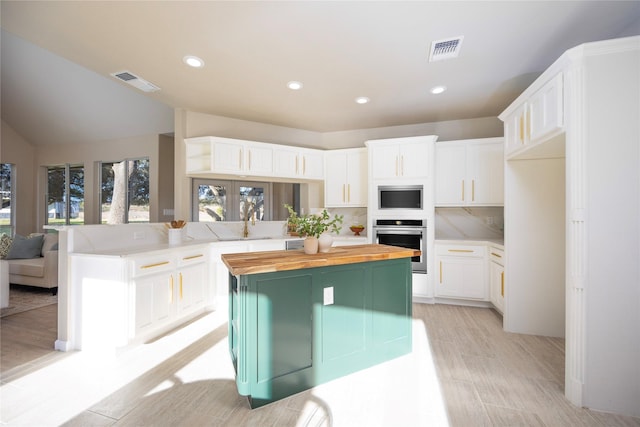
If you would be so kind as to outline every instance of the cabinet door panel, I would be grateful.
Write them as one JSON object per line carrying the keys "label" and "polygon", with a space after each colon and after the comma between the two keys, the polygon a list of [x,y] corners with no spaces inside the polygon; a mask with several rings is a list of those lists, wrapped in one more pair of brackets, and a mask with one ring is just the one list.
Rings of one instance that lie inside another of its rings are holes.
{"label": "cabinet door panel", "polygon": [[243,148],[240,144],[220,142],[214,142],[214,164],[213,171],[216,173],[238,173],[242,171],[243,157]]}
{"label": "cabinet door panel", "polygon": [[178,286],[177,291],[178,311],[183,312],[192,311],[204,304],[205,291],[206,264],[203,263],[183,268],[178,272]]}
{"label": "cabinet door panel", "polygon": [[445,142],[436,144],[436,174],[435,183],[436,191],[435,195],[436,205],[459,205],[465,203],[466,150],[464,145],[455,145],[447,146]]}
{"label": "cabinet door panel", "polygon": [[246,170],[252,174],[259,175],[270,175],[273,171],[273,149],[270,147],[261,147],[257,145],[248,145],[246,148]]}
{"label": "cabinet door panel", "polygon": [[502,144],[469,144],[467,148],[467,202],[470,204],[480,204],[485,205],[489,204],[500,205],[504,203],[504,160]]}
{"label": "cabinet door panel", "polygon": [[439,279],[436,285],[436,296],[457,298],[486,299],[486,294],[485,263],[484,259],[457,259],[452,257],[450,258],[441,258],[437,260],[439,265]]}
{"label": "cabinet door panel", "polygon": [[399,176],[399,158],[397,146],[375,146],[372,151],[372,175],[374,179],[378,179],[395,178]]}
{"label": "cabinet door panel", "polygon": [[343,206],[347,203],[346,184],[347,186],[347,165],[348,157],[343,153],[340,152],[336,153],[331,153],[327,154],[327,158],[325,180],[325,205],[328,207]]}
{"label": "cabinet door panel", "polygon": [[399,157],[399,175],[404,178],[428,178],[431,171],[432,165],[429,161],[429,148],[427,144],[421,143],[412,143],[401,146]]}

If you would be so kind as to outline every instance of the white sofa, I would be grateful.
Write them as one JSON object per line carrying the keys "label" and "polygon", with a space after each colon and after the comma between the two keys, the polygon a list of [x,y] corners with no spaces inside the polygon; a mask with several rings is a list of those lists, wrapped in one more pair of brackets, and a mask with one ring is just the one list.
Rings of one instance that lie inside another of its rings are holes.
{"label": "white sofa", "polygon": [[58,282],[58,234],[46,233],[44,237],[42,249],[40,257],[28,259],[17,259],[3,260],[2,263],[8,263],[9,283],[39,287],[52,289],[54,296],[57,292]]}

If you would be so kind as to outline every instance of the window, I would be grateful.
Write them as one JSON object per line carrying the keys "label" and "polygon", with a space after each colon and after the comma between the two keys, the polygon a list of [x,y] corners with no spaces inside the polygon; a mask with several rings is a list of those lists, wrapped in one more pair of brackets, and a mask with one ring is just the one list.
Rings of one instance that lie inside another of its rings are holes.
{"label": "window", "polygon": [[47,204],[47,213],[45,217],[45,224],[54,225],[73,225],[84,224],[84,169],[82,165],[67,165],[61,166],[53,166],[47,168],[47,192],[46,196]]}
{"label": "window", "polygon": [[244,220],[245,216],[256,221],[268,220],[271,215],[270,195],[271,184],[266,182],[247,182],[216,180],[194,179],[193,184],[193,197],[192,220],[204,222],[223,221],[237,221]]}
{"label": "window", "polygon": [[0,182],[1,200],[2,200],[0,208],[0,233],[5,233],[11,236],[13,235],[14,219],[15,213],[12,207],[16,205],[14,201],[15,197],[12,185],[12,177],[15,176],[14,165],[6,163],[0,163]]}
{"label": "window", "polygon": [[100,222],[104,224],[142,223],[149,222],[149,158],[129,159],[117,162],[103,162],[100,167],[101,177],[100,188],[101,197]]}

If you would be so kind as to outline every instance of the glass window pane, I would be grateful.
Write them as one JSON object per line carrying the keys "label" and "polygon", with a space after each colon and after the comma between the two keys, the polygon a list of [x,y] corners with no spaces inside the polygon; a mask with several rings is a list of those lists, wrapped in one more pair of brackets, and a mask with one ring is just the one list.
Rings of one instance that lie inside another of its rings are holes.
{"label": "glass window pane", "polygon": [[226,207],[227,199],[227,188],[223,185],[206,185],[202,184],[198,186],[198,221],[205,222],[223,221],[227,220],[227,211]]}
{"label": "glass window pane", "polygon": [[69,186],[70,202],[69,211],[70,213],[69,224],[84,224],[84,170],[83,166],[69,166]]}
{"label": "glass window pane", "polygon": [[149,222],[149,159],[138,159],[127,161],[127,170],[129,203],[128,210],[128,222]]}
{"label": "glass window pane", "polygon": [[101,164],[101,180],[100,184],[101,192],[101,197],[100,222],[104,224],[108,223],[110,214],[114,187],[114,175],[113,167],[114,163],[108,163],[106,162]]}
{"label": "glass window pane", "polygon": [[12,175],[12,165],[7,163],[2,163],[0,166],[0,188],[1,194],[0,217],[0,233],[5,233],[11,236],[12,234],[12,200],[13,198],[11,181]]}
{"label": "glass window pane", "polygon": [[264,219],[265,212],[264,205],[264,187],[259,187],[239,186],[240,200],[239,210],[240,214],[240,220],[249,219],[249,220],[260,221]]}
{"label": "glass window pane", "polygon": [[47,214],[46,223],[52,225],[66,225],[66,210],[65,201],[66,197],[65,190],[65,167],[48,167],[48,173],[47,196]]}

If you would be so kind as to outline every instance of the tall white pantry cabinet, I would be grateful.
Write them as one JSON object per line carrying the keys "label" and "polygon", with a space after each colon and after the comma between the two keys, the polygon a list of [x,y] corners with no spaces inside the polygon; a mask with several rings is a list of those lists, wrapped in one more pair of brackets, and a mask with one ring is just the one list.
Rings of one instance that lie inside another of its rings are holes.
{"label": "tall white pantry cabinet", "polygon": [[640,417],[640,243],[640,36],[580,45],[566,52],[499,116],[505,122],[505,279],[509,285],[505,292],[504,326],[507,331],[565,337],[565,395],[574,404],[598,410]]}

